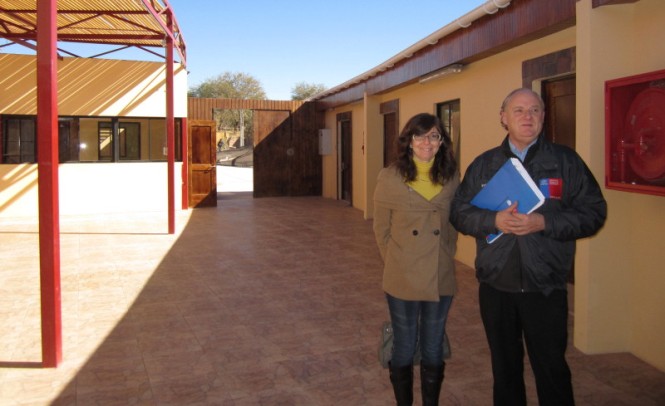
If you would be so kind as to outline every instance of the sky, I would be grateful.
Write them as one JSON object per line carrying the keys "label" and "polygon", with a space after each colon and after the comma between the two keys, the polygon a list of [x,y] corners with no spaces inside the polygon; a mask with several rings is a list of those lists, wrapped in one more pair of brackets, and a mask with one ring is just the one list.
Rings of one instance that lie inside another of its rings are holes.
{"label": "sky", "polygon": [[[321,84],[328,88],[335,87],[380,65],[431,34],[487,2],[486,0],[205,0],[167,0],[173,9],[187,47],[188,87],[192,88],[226,72],[249,74],[260,82],[268,98],[272,100],[290,100],[293,87],[298,83]],[[95,55],[101,51],[93,45],[67,43],[64,48],[81,56]],[[107,58],[156,60],[151,54],[142,51],[110,53]],[[15,45],[0,49],[0,52],[25,53],[27,48]],[[1,45],[8,41],[0,40]]]}
{"label": "sky", "polygon": [[289,0],[170,0],[187,46],[188,83],[190,88],[226,72],[242,72],[250,75],[260,82],[269,100],[290,100],[292,88],[299,82],[322,84],[327,88],[337,86],[377,66],[441,28],[486,2],[486,0]]}

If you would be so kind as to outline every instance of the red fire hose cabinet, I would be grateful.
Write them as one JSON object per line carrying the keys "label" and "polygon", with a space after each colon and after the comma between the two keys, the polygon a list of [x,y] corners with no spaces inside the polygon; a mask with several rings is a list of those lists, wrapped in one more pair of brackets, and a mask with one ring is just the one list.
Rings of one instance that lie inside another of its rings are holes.
{"label": "red fire hose cabinet", "polygon": [[665,196],[665,70],[653,72],[607,81],[605,85],[606,164],[605,184],[608,189]]}

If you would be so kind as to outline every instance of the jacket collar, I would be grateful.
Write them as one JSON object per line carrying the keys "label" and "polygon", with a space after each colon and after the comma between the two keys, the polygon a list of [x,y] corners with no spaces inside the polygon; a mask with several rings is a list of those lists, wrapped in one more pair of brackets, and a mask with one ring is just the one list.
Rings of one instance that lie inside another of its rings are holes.
{"label": "jacket collar", "polygon": [[[524,161],[525,164],[532,160],[538,153],[543,147],[546,142],[544,139],[544,135],[542,132],[538,137],[535,143],[530,146]],[[513,157],[518,158],[512,151],[509,142],[508,135],[506,135],[501,145],[501,149],[508,159]]]}

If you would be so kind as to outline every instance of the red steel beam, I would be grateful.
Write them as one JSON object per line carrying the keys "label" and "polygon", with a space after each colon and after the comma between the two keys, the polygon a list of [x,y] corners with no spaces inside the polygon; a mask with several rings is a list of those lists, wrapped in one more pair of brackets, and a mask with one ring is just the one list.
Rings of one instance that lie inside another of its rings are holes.
{"label": "red steel beam", "polygon": [[37,108],[39,226],[42,349],[42,366],[48,368],[57,367],[62,358],[61,294],[60,289],[60,247],[58,173],[58,117],[57,94],[57,0],[37,0],[37,23],[39,27],[37,41]]}
{"label": "red steel beam", "polygon": [[[148,0],[140,0],[148,11],[153,16],[159,25],[160,24],[164,30],[167,37],[171,39],[174,43],[178,43],[177,50],[179,54],[181,63],[186,66],[186,46],[180,32],[179,26],[173,14],[172,9],[167,0],[163,0],[165,8],[159,14]],[[167,24],[160,17],[161,13],[166,13],[167,17]],[[177,42],[176,40],[174,31],[174,27],[177,27],[178,35]]]}

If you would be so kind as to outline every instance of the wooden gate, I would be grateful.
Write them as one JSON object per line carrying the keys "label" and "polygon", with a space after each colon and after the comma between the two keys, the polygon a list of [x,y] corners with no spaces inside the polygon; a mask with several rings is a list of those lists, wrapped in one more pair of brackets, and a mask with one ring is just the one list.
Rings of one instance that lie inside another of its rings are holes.
{"label": "wooden gate", "polygon": [[320,196],[322,192],[322,161],[318,151],[318,129],[323,127],[323,117],[321,113],[317,113],[313,102],[194,98],[188,98],[188,120],[212,120],[214,110],[226,109],[233,110],[254,110],[253,126],[254,130],[253,147],[254,182],[253,197],[292,196]]}

